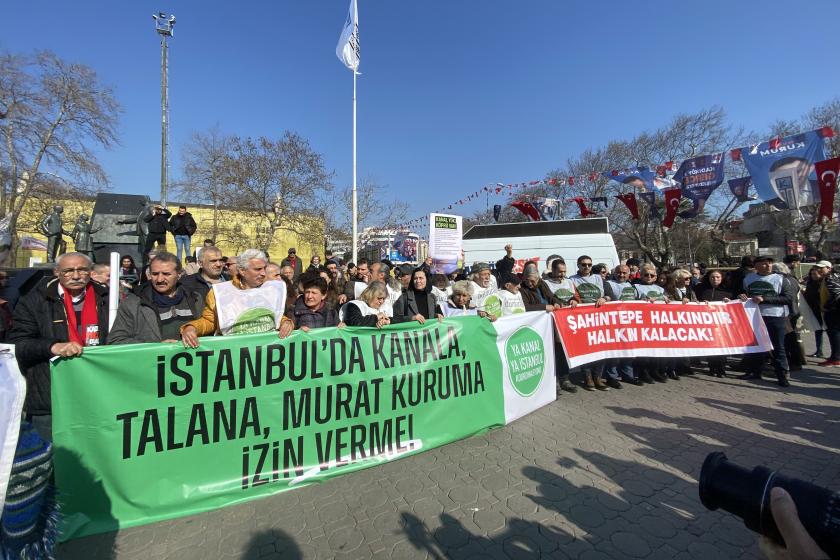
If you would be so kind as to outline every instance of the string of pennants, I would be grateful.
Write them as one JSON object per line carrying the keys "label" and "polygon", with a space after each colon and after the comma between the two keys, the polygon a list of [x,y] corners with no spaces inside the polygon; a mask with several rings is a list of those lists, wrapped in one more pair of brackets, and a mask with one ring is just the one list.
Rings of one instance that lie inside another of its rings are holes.
{"label": "string of pennants", "polygon": [[[509,196],[518,190],[536,187],[572,187],[605,179],[617,181],[633,187],[633,191],[614,196],[625,205],[634,219],[639,219],[637,197],[641,199],[649,206],[649,216],[654,219],[661,219],[664,226],[671,227],[682,197],[690,199],[693,203],[692,208],[678,214],[685,218],[695,217],[701,210],[706,199],[723,179],[724,152],[687,159],[678,166],[675,161],[668,161],[658,165],[590,172],[586,174],[505,184],[501,183],[485,186],[433,212],[446,213],[483,196]],[[815,138],[821,139],[834,137],[835,133],[831,127],[826,126],[819,129],[782,138],[777,136],[766,141],[728,150],[731,161],[744,163],[748,170],[755,174],[750,161],[751,157],[764,152],[781,153],[779,157],[799,151],[819,152],[811,155],[808,173],[817,159],[825,159],[822,143],[809,142]],[[581,217],[598,215],[596,208],[600,205],[608,207],[608,197],[585,197],[555,198],[520,194],[520,199],[510,204],[534,221],[554,219],[559,205],[575,203],[579,208]],[[790,207],[790,201],[780,203],[771,196],[767,197],[758,184],[751,181],[751,176],[728,180],[731,192],[740,203],[753,199],[746,193],[752,184],[759,193],[759,198],[779,208]],[[428,214],[399,224],[397,229],[415,229],[428,225]],[[657,191],[664,195],[666,215],[660,218],[655,202]],[[502,205],[495,204],[494,213],[497,219]],[[720,178],[715,184],[714,177]]]}

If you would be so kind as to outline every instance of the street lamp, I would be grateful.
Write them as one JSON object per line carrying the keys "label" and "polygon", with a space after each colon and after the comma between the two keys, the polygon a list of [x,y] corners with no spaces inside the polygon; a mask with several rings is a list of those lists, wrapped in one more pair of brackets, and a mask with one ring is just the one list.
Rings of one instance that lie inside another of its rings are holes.
{"label": "street lamp", "polygon": [[161,155],[161,187],[160,204],[165,207],[166,203],[168,180],[168,125],[169,121],[168,110],[168,66],[167,37],[174,37],[174,27],[176,20],[175,16],[160,12],[153,16],[157,32],[161,37],[161,104],[162,108]]}

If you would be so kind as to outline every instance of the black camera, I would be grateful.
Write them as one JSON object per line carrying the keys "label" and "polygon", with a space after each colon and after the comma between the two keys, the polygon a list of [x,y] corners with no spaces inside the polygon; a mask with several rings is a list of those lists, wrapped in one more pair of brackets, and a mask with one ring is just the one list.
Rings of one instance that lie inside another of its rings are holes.
{"label": "black camera", "polygon": [[770,508],[770,490],[774,487],[781,487],[789,493],[796,505],[801,523],[816,542],[831,558],[840,558],[840,494],[800,480],[787,477],[763,466],[758,466],[750,471],[729,461],[723,452],[715,452],[708,455],[702,467],[699,483],[699,495],[704,506],[710,510],[721,508],[743,519],[748,528],[769,538],[781,545],[785,544],[779,532]]}

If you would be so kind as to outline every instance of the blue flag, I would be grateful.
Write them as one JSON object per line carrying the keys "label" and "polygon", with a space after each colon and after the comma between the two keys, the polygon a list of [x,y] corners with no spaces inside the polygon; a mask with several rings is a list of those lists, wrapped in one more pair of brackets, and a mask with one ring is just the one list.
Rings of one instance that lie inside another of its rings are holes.
{"label": "blue flag", "polygon": [[603,172],[602,175],[607,178],[639,189],[643,191],[648,190],[652,190],[662,188],[654,181],[657,177],[656,172],[649,167],[642,166],[635,168],[612,172]]}
{"label": "blue flag", "polygon": [[683,161],[673,178],[680,186],[682,196],[692,201],[692,208],[678,213],[681,218],[695,218],[703,209],[706,201],[715,189],[724,181],[724,153],[715,154],[699,156]]}
{"label": "blue flag", "polygon": [[814,170],[814,163],[825,159],[824,140],[818,131],[810,131],[775,141],[772,150],[768,141],[749,148],[742,148],[741,153],[742,159],[751,176],[758,197],[763,201],[780,209],[793,209],[819,203],[819,191]]}
{"label": "blue flag", "polygon": [[748,191],[752,178],[749,176],[742,177],[728,180],[729,187],[732,193],[736,198],[738,202],[746,202],[754,199],[748,195]]}

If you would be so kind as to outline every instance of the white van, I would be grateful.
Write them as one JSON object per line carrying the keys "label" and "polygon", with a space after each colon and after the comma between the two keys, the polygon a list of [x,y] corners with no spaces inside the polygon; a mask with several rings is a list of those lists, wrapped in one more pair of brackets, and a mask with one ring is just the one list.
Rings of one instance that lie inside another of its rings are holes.
{"label": "white van", "polygon": [[513,256],[516,260],[515,272],[520,272],[527,261],[537,261],[540,272],[545,272],[547,258],[552,255],[560,255],[566,262],[569,276],[576,273],[576,260],[580,255],[590,255],[594,264],[605,263],[612,269],[620,263],[613,238],[609,231],[608,219],[604,217],[583,219],[480,225],[474,226],[463,235],[463,248],[465,255],[465,267],[477,262],[495,263],[505,255],[504,245],[513,244]]}

